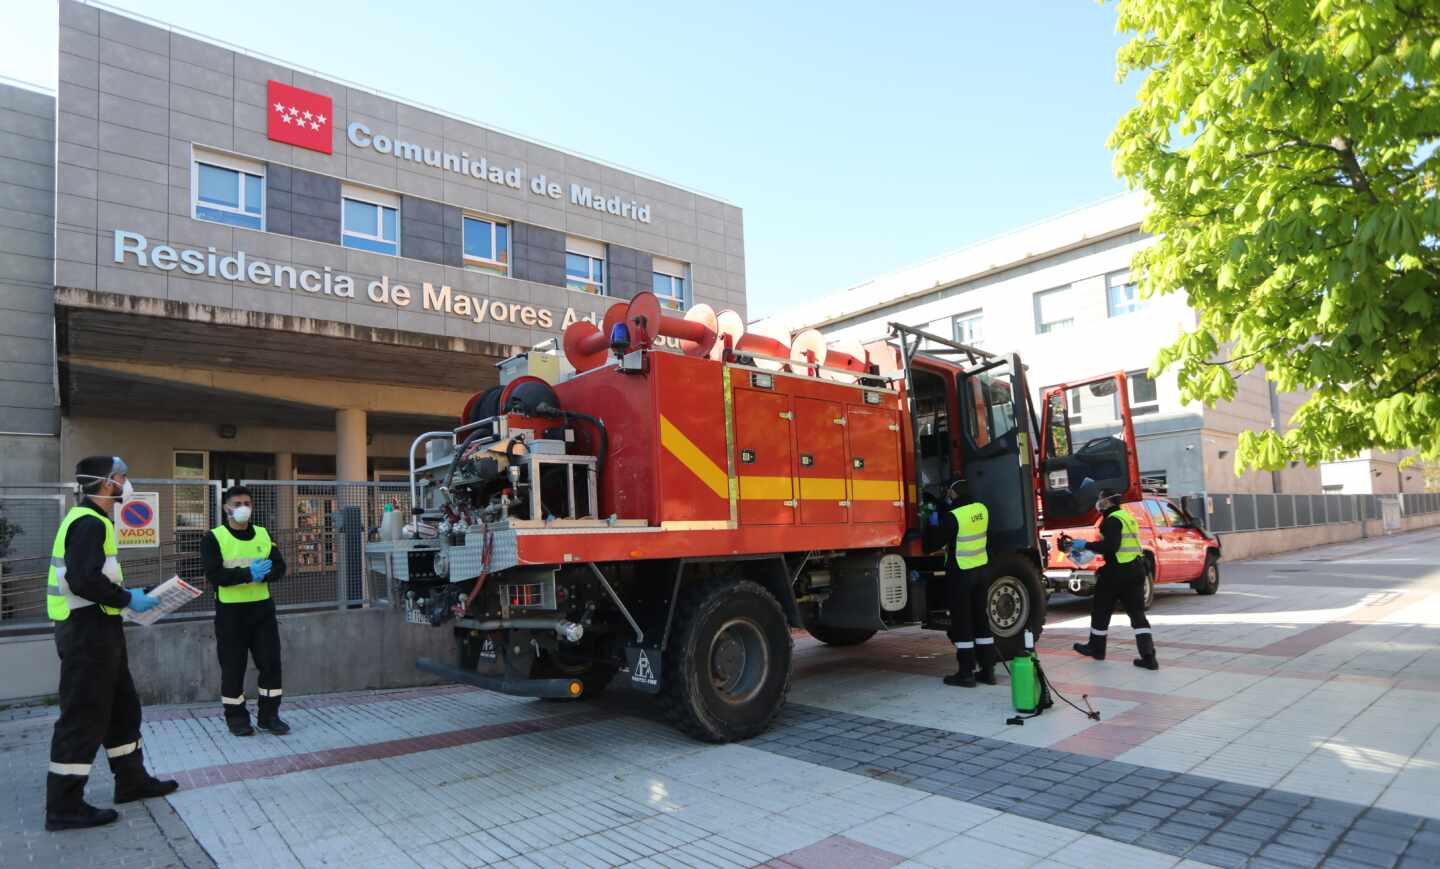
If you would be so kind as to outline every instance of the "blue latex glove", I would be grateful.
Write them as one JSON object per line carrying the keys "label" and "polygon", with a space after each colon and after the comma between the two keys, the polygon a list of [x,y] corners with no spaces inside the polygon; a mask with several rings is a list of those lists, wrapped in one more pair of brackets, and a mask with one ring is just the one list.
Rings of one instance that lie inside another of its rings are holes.
{"label": "blue latex glove", "polygon": [[270,573],[273,567],[272,562],[268,560],[255,560],[250,564],[251,582],[262,582]]}
{"label": "blue latex glove", "polygon": [[127,589],[130,596],[129,608],[137,613],[143,613],[159,605],[160,601],[159,598],[146,594],[143,590],[137,589]]}
{"label": "blue latex glove", "polygon": [[939,521],[939,513],[931,511],[928,516],[928,525],[932,527],[938,527]]}
{"label": "blue latex glove", "polygon": [[1076,553],[1086,549],[1086,541],[1077,539],[1071,540],[1070,551],[1072,553]]}

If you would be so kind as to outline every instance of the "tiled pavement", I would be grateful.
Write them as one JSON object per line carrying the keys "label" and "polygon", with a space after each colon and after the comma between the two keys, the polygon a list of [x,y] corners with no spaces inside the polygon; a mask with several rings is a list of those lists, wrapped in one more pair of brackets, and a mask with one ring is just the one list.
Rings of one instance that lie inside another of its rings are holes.
{"label": "tiled pavement", "polygon": [[[1164,670],[1137,671],[1121,616],[1106,663],[1081,659],[1066,650],[1084,631],[1084,603],[1056,601],[1041,651],[1054,684],[1078,703],[1083,693],[1103,715],[1098,724],[1060,705],[1022,727],[1010,726],[1007,687],[948,690],[935,678],[953,666],[942,638],[912,629],[886,634],[857,649],[831,649],[800,639],[792,703],[777,729],[745,745],[703,747],[652,721],[647,698],[622,693],[588,706],[525,701],[457,687],[295,699],[285,706],[296,731],[288,738],[231,739],[213,707],[147,709],[146,742],[152,765],[186,784],[171,800],[123,807],[120,828],[50,836],[39,829],[45,748],[53,720],[44,709],[0,722],[0,865],[260,866],[697,865],[722,866],[1148,866],[1251,865],[1259,867],[1440,865],[1440,575],[1427,560],[1440,535],[1424,533],[1227,566],[1220,596],[1163,593],[1153,613]],[[108,804],[103,772],[91,785],[92,801]]]}

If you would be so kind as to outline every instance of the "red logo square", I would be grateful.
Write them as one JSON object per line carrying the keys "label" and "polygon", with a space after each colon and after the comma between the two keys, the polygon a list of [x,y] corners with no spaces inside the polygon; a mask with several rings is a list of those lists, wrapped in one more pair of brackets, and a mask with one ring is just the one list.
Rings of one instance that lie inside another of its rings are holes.
{"label": "red logo square", "polygon": [[333,152],[332,136],[333,114],[331,97],[270,80],[268,84],[268,139],[329,154]]}

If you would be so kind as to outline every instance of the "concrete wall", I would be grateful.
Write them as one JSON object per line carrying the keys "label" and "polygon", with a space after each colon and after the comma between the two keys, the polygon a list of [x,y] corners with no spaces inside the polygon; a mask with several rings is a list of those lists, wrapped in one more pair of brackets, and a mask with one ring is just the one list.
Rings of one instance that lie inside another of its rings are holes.
{"label": "concrete wall", "polygon": [[[343,248],[337,235],[315,241],[192,219],[190,182],[193,149],[207,148],[310,173],[662,256],[690,263],[695,301],[745,310],[742,212],[735,206],[576,156],[323,79],[90,6],[60,0],[57,285],[151,298],[527,346],[560,333],[567,308],[581,316],[603,313],[609,301],[565,288],[562,275],[547,274],[544,283],[460,269],[452,266]],[[230,253],[238,250],[268,262],[349,274],[361,289],[353,299],[138,266],[132,256],[114,263],[114,231],[142,232],[150,242]],[[331,155],[269,140],[270,79],[332,98]],[[522,172],[519,189],[355,145],[345,132],[351,122],[366,124],[372,134]],[[420,287],[426,281],[477,297],[537,306],[554,312],[551,330],[426,307]],[[648,206],[649,223],[571,203],[571,184]],[[409,305],[369,300],[363,287],[384,275],[415,293]],[[532,183],[543,175],[563,192],[559,198],[534,193]],[[316,38],[344,39],[338,32]]]}
{"label": "concrete wall", "polygon": [[0,84],[0,483],[30,482],[56,472],[58,459],[58,405],[54,382],[53,224],[55,176],[55,97],[14,86]]}
{"label": "concrete wall", "polygon": [[[452,631],[405,624],[393,610],[375,609],[280,615],[285,692],[292,695],[437,684],[441,680],[414,667],[415,660],[425,656],[449,663],[455,661]],[[212,621],[173,622],[126,630],[130,667],[143,703],[152,704],[214,701],[218,705],[220,677]],[[0,683],[0,702],[55,694],[60,670],[51,633],[0,641],[0,671],[7,675]],[[246,697],[255,700],[255,673],[252,666],[247,678]]]}

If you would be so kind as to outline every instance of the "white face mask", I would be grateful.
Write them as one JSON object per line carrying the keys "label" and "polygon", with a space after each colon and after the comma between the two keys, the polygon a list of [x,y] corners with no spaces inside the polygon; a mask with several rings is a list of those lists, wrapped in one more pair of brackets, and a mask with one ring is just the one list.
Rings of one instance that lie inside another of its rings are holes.
{"label": "white face mask", "polygon": [[122,486],[122,489],[120,497],[127,500],[133,497],[134,493],[134,489],[130,481],[126,479]]}
{"label": "white face mask", "polygon": [[252,507],[243,505],[230,508],[231,519],[240,524],[248,523],[252,512]]}

